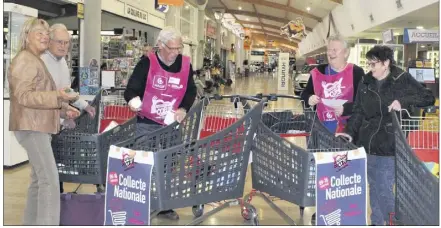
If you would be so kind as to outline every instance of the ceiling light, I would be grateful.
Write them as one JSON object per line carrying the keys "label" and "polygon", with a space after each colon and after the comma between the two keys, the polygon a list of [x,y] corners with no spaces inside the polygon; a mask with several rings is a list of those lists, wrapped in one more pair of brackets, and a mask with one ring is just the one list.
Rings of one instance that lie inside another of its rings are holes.
{"label": "ceiling light", "polygon": [[309,11],[312,9],[309,7],[307,7],[306,10]]}
{"label": "ceiling light", "polygon": [[249,18],[246,18],[247,21],[249,21]]}
{"label": "ceiling light", "polygon": [[425,28],[422,26],[417,26],[416,28],[421,30]]}
{"label": "ceiling light", "polygon": [[186,4],[185,9],[189,9],[189,6],[187,5]]}
{"label": "ceiling light", "polygon": [[252,26],[251,24],[251,28],[254,28],[253,24]]}
{"label": "ceiling light", "polygon": [[423,45],[421,45],[421,48],[425,48],[425,46]]}
{"label": "ceiling light", "polygon": [[242,10],[242,7],[240,6],[237,8],[240,10]]}
{"label": "ceiling light", "polygon": [[399,36],[401,34],[399,33],[394,33],[395,36]]}

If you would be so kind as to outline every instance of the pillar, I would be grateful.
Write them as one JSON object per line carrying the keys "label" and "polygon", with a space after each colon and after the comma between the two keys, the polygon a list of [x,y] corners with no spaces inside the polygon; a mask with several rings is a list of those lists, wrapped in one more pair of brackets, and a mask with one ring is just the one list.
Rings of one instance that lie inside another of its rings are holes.
{"label": "pillar", "polygon": [[243,60],[244,52],[243,45],[243,41],[240,37],[236,37],[235,48],[236,46],[235,58],[236,64],[236,68],[240,68],[241,73],[242,72],[244,68],[243,67]]}
{"label": "pillar", "polygon": [[221,49],[221,39],[222,25],[220,21],[221,20],[216,20],[216,24],[217,26],[216,31],[216,35],[215,50],[215,54],[218,54],[220,57]]}
{"label": "pillar", "polygon": [[198,40],[196,52],[197,51],[196,63],[195,69],[201,69],[203,65],[203,61],[205,44],[206,40],[205,35],[206,27],[205,14],[205,10],[200,8],[199,8],[198,12],[197,27],[197,42]]}
{"label": "pillar", "polygon": [[84,20],[81,20],[80,25],[80,66],[84,67],[88,65],[91,59],[96,59],[100,65],[101,55],[101,8],[102,0],[84,0]]}

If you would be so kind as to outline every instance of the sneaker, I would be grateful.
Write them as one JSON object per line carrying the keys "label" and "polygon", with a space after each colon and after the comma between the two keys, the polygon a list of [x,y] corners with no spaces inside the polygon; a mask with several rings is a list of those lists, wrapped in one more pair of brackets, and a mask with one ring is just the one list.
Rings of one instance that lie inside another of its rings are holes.
{"label": "sneaker", "polygon": [[162,217],[165,218],[172,220],[177,220],[179,219],[179,215],[173,210],[169,210],[165,211],[159,212],[158,217]]}

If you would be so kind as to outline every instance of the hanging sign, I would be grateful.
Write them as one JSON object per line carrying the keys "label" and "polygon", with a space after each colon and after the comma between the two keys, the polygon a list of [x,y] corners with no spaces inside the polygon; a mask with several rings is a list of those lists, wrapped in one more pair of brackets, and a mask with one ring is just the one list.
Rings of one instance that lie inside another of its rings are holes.
{"label": "hanging sign", "polygon": [[286,35],[290,40],[295,39],[301,39],[305,37],[306,37],[306,28],[302,19],[300,17],[295,20],[291,21],[287,24],[283,26],[280,28],[281,32],[281,35]]}
{"label": "hanging sign", "polygon": [[384,44],[393,43],[394,41],[393,30],[391,29],[384,31],[382,35],[383,35],[383,42]]}
{"label": "hanging sign", "polygon": [[334,152],[314,153],[316,172],[316,226],[330,225],[347,226],[356,226],[367,225],[367,181],[366,154],[364,148],[360,148],[355,150],[339,152]]}
{"label": "hanging sign", "polygon": [[77,18],[82,19],[84,19],[84,4],[82,3],[77,3]]}
{"label": "hanging sign", "polygon": [[431,42],[438,43],[439,41],[439,31],[437,30],[433,30],[415,29],[411,29],[405,28],[404,31],[403,39],[403,43],[433,43]]}

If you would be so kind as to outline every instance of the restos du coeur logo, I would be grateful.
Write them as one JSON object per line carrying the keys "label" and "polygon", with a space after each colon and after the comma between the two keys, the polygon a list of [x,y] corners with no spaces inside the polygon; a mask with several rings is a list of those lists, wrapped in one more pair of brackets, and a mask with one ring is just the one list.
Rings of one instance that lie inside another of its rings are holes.
{"label": "restos du coeur logo", "polygon": [[167,81],[167,77],[158,75],[155,75],[154,78],[153,83],[153,87],[156,89],[161,90],[165,90],[167,87],[168,82]]}
{"label": "restos du coeur logo", "polygon": [[333,157],[334,161],[334,168],[338,169],[338,171],[340,171],[344,168],[348,166],[348,154],[347,152],[345,153],[341,153]]}

